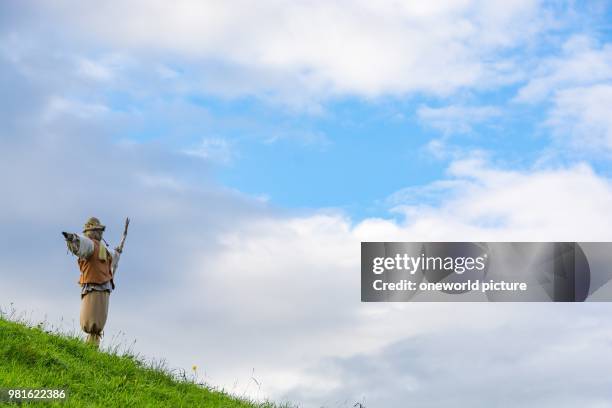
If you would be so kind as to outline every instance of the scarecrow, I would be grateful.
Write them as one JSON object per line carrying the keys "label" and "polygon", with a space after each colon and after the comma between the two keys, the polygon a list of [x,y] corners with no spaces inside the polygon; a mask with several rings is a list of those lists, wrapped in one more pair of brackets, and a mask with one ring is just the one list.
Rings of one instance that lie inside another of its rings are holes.
{"label": "scarecrow", "polygon": [[69,251],[78,257],[78,264],[80,271],[79,283],[81,287],[80,326],[87,335],[87,342],[99,347],[100,342],[107,319],[110,293],[115,289],[114,280],[120,256],[123,250],[129,222],[129,217],[125,222],[125,228],[121,242],[111,254],[103,237],[105,226],[100,223],[99,219],[92,217],[87,220],[84,226],[82,235],[63,232]]}

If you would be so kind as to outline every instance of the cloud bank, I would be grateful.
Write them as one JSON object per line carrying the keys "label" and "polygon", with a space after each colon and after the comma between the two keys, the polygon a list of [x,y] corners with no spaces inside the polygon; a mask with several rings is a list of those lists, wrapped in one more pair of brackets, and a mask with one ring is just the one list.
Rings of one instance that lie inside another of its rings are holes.
{"label": "cloud bank", "polygon": [[[184,76],[193,81],[190,86],[227,96],[268,94],[272,98],[279,98],[290,104],[336,96],[353,95],[367,98],[416,92],[445,95],[467,88],[483,88],[516,82],[523,74],[513,51],[526,46],[540,33],[552,27],[552,13],[535,0],[523,0],[510,2],[468,1],[438,1],[419,3],[347,1],[298,3],[258,2],[257,7],[247,2],[204,2],[185,0],[168,4],[163,1],[108,2],[96,8],[69,1],[32,3],[33,7],[20,8],[4,6],[14,25],[24,20],[35,22],[38,32],[53,40],[77,31],[82,35],[69,37],[74,46],[91,43],[128,55],[151,56],[172,55],[193,65],[191,72],[181,72],[165,66],[160,72],[172,76]],[[99,81],[112,79],[111,67],[117,62],[107,58],[99,61],[82,60],[81,72]]]}

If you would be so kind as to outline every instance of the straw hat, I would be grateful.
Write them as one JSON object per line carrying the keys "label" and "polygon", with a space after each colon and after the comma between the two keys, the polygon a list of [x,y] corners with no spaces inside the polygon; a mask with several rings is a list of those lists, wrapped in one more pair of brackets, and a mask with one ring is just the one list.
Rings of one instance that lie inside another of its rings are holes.
{"label": "straw hat", "polygon": [[98,230],[99,231],[103,231],[105,230],[105,226],[101,224],[98,218],[94,217],[90,217],[85,224],[83,228],[83,232]]}

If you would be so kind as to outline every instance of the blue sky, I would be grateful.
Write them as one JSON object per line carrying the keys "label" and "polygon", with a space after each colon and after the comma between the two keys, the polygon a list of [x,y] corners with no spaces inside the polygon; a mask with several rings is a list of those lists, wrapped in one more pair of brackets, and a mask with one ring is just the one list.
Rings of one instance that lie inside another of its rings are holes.
{"label": "blue sky", "polygon": [[99,3],[31,1],[0,3],[0,227],[0,309],[11,307],[68,330],[78,327],[79,293],[74,259],[67,255],[60,230],[78,231],[86,218],[96,215],[108,226],[105,239],[117,243],[125,215],[132,218],[131,230],[119,268],[104,345],[122,339],[148,358],[165,358],[171,368],[201,367],[201,380],[240,395],[291,401],[305,407],[352,407],[357,400],[369,407],[403,408],[407,399],[420,406],[524,407],[609,407],[612,319],[608,304],[360,304],[360,241],[612,241],[612,115],[612,6],[609,1],[569,2],[485,0],[260,2],[179,0],[175,2],[128,0]]}
{"label": "blue sky", "polygon": [[[243,63],[234,64],[221,53],[200,54],[190,49],[182,53],[160,46],[160,50],[139,50],[98,39],[94,47],[83,48],[76,62],[83,73],[91,76],[85,84],[74,81],[65,96],[81,103],[102,107],[107,116],[118,117],[121,125],[111,131],[115,140],[162,144],[168,151],[192,153],[207,163],[220,185],[269,200],[271,205],[300,211],[326,208],[340,210],[357,220],[369,217],[389,216],[388,197],[402,188],[426,185],[444,177],[449,160],[481,150],[502,167],[522,169],[531,167],[545,156],[552,163],[588,161],[599,172],[605,174],[609,171],[607,160],[599,155],[566,152],[574,147],[553,142],[555,128],[546,125],[551,106],[551,95],[537,100],[517,101],[517,95],[549,61],[562,55],[564,44],[577,36],[587,37],[592,44],[582,46],[596,49],[609,40],[609,5],[604,2],[594,3],[543,3],[528,11],[532,32],[508,36],[472,56],[470,50],[462,50],[457,69],[463,64],[482,70],[481,63],[490,64],[492,71],[473,79],[458,79],[443,89],[429,82],[402,85],[413,73],[397,71],[399,90],[387,89],[382,60],[367,63],[369,71],[356,79],[372,81],[373,90],[354,82],[342,88],[339,78],[321,75],[328,85],[308,85],[308,71],[317,69],[317,60],[306,60],[296,73],[300,82],[291,84],[281,66],[279,78]],[[84,46],[79,38],[62,36],[53,30],[52,43],[58,46],[54,58],[70,60],[66,47]],[[457,107],[459,116],[428,116],[419,112]],[[257,82],[262,75],[264,84],[232,85],[237,76],[250,76]],[[211,82],[221,78],[230,84],[207,86],[208,76]],[[416,72],[436,80],[435,65],[430,72]],[[481,116],[460,111],[466,109],[483,109]],[[415,71],[429,68],[417,60],[412,67]],[[451,156],[433,151],[433,146],[455,153]],[[187,177],[196,184],[202,176],[195,172]],[[363,64],[364,55],[356,55],[352,64]],[[329,63],[341,65],[340,56],[332,56]],[[524,2],[518,6],[518,21],[522,18]]]}

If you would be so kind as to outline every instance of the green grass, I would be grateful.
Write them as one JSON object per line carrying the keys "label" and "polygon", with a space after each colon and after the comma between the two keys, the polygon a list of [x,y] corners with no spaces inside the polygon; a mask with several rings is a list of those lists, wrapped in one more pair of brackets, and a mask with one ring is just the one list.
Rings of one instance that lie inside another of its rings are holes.
{"label": "green grass", "polygon": [[0,317],[0,388],[64,388],[68,390],[68,399],[64,402],[33,402],[22,404],[26,406],[106,407],[216,407],[233,408],[276,407],[270,403],[256,404],[194,383],[186,378],[179,380],[168,371],[161,366],[155,367],[142,361],[136,356],[101,352],[74,337],[45,331],[43,326],[32,327]]}

